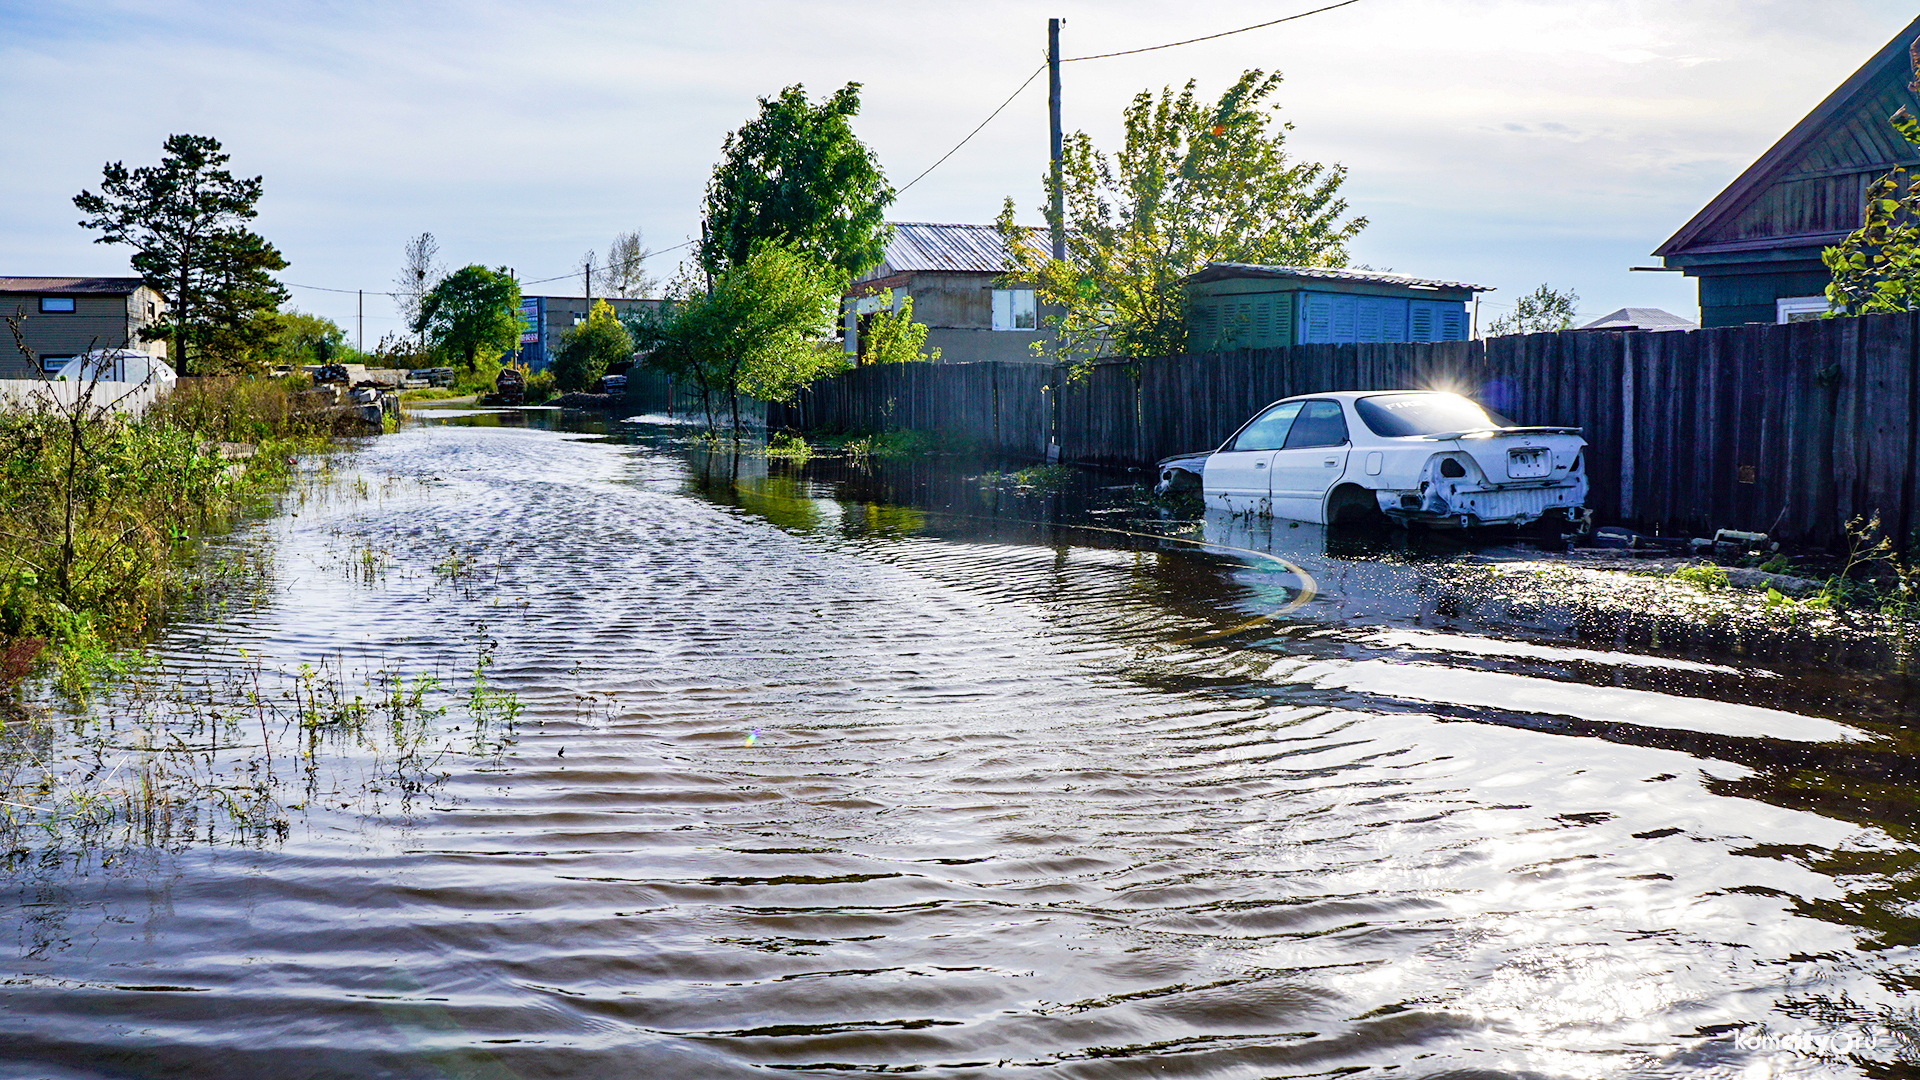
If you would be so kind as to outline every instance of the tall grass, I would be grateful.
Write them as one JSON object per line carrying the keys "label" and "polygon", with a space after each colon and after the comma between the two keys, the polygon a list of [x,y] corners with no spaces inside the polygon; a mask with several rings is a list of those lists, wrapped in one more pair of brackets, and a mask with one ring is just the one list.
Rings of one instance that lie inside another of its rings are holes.
{"label": "tall grass", "polygon": [[[18,660],[50,648],[59,661],[62,687],[77,691],[113,649],[143,634],[181,583],[186,558],[203,532],[222,526],[253,496],[283,481],[294,454],[325,445],[334,419],[289,380],[186,379],[138,419],[129,419],[83,400],[70,406],[44,403],[0,412],[0,653],[12,661],[0,666],[0,697],[12,693],[26,665]],[[251,443],[253,456],[229,462],[221,443]]]}

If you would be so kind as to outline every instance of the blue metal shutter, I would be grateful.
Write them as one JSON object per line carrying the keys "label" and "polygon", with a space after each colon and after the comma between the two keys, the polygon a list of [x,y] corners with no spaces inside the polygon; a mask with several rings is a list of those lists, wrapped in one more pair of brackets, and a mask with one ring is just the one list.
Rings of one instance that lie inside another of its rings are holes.
{"label": "blue metal shutter", "polygon": [[1210,351],[1218,347],[1220,334],[1220,308],[1217,301],[1206,300],[1195,303],[1192,312],[1188,348],[1197,351]]}
{"label": "blue metal shutter", "polygon": [[1464,304],[1440,304],[1441,322],[1439,340],[1453,341],[1466,339],[1467,335],[1466,315]]}
{"label": "blue metal shutter", "polygon": [[1300,340],[1304,343],[1323,343],[1332,341],[1332,296],[1320,293],[1303,293],[1300,316],[1301,324]]}
{"label": "blue metal shutter", "polygon": [[1355,338],[1357,342],[1370,343],[1383,341],[1383,314],[1381,306],[1381,298],[1371,297],[1363,297],[1358,300],[1357,322]]}
{"label": "blue metal shutter", "polygon": [[1430,301],[1411,301],[1408,340],[1418,342],[1429,342],[1435,340],[1436,318],[1435,305]]}
{"label": "blue metal shutter", "polygon": [[1341,344],[1356,341],[1358,298],[1351,294],[1335,294],[1331,297],[1332,323],[1329,340]]}

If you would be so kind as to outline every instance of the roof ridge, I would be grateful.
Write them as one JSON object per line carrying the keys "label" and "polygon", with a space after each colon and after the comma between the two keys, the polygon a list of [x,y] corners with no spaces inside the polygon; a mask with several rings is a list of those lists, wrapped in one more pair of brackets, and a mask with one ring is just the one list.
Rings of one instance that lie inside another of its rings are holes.
{"label": "roof ridge", "polygon": [[1819,103],[1669,238],[1650,254],[1665,257],[1687,246],[1709,227],[1746,204],[1747,200],[1776,175],[1822,126],[1861,93],[1896,54],[1905,59],[1916,36],[1920,36],[1920,17],[1915,18]]}

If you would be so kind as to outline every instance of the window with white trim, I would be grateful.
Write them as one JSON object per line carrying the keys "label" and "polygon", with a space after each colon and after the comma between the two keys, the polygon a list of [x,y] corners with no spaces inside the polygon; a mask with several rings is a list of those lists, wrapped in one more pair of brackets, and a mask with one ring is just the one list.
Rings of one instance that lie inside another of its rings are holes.
{"label": "window with white trim", "polygon": [[70,356],[42,356],[40,360],[43,373],[50,374],[56,373],[74,358]]}
{"label": "window with white trim", "polygon": [[995,289],[992,293],[992,330],[999,331],[1037,329],[1035,291],[1031,289]]}
{"label": "window with white trim", "polygon": [[43,313],[74,313],[76,309],[76,300],[72,297],[40,297],[39,302],[39,311]]}
{"label": "window with white trim", "polygon": [[1804,296],[1798,297],[1780,298],[1776,300],[1776,323],[1784,323],[1810,321],[1823,317],[1830,309],[1829,300],[1824,296]]}

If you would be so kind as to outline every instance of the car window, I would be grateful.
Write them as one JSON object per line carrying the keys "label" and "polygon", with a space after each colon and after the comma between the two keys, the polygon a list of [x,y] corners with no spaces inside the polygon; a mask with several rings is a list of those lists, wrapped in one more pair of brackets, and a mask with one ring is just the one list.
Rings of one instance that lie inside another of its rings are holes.
{"label": "car window", "polygon": [[1303,403],[1295,401],[1283,403],[1270,408],[1245,426],[1224,449],[1236,451],[1273,450],[1281,447]]}
{"label": "car window", "polygon": [[1283,445],[1283,449],[1337,446],[1347,442],[1347,427],[1340,404],[1335,401],[1311,401],[1306,403],[1298,419],[1290,429]]}
{"label": "car window", "polygon": [[1451,394],[1435,393],[1372,395],[1355,401],[1355,410],[1367,428],[1381,437],[1417,436],[1511,426],[1503,417],[1491,413],[1468,399]]}

